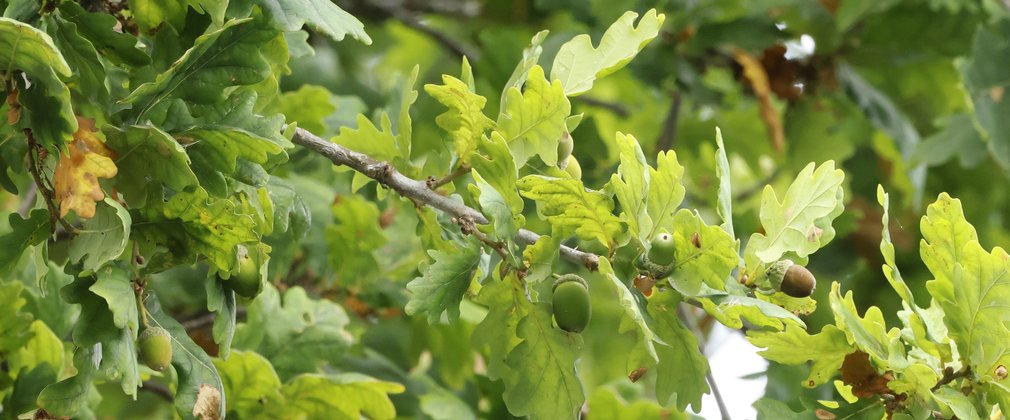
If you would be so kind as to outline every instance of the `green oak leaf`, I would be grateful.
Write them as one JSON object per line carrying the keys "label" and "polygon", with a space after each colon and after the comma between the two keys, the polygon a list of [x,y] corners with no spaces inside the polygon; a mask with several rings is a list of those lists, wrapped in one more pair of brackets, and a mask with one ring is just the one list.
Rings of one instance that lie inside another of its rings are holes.
{"label": "green oak leaf", "polygon": [[926,214],[921,220],[920,225],[921,232],[923,237],[920,242],[920,255],[923,262],[935,278],[927,283],[927,287],[931,295],[939,301],[953,301],[955,296],[953,280],[954,267],[961,259],[966,244],[972,242],[978,242],[978,237],[974,228],[964,217],[960,200],[951,198],[948,194],[942,193],[934,203],[927,207]]}
{"label": "green oak leaf", "polygon": [[260,47],[279,35],[278,31],[266,25],[262,18],[230,19],[219,29],[199,37],[191,48],[168,69],[157,76],[156,80],[137,87],[123,102],[133,104],[137,122],[143,121],[144,117],[156,107],[169,105],[166,100],[173,98],[200,104],[223,103],[232,87],[256,84],[266,79],[271,74],[271,66]]}
{"label": "green oak leaf", "polygon": [[764,233],[754,233],[747,245],[745,256],[754,256],[764,263],[773,263],[788,254],[794,254],[803,259],[832,240],[836,233],[830,223],[843,212],[843,196],[842,183],[845,174],[839,169],[835,169],[833,161],[829,161],[816,168],[812,162],[799,173],[780,201],[772,187],[767,185],[763,191],[760,215]]}
{"label": "green oak leaf", "polygon": [[130,279],[130,274],[125,270],[116,266],[109,266],[94,273],[97,278],[94,284],[90,286],[89,290],[106,301],[109,309],[112,313],[113,322],[116,327],[122,329],[129,329],[132,333],[132,337],[136,338],[139,329],[139,314],[136,302],[136,295]]}
{"label": "green oak leaf", "polygon": [[337,110],[334,94],[324,87],[315,85],[306,84],[301,86],[298,90],[285,92],[278,97],[276,110],[285,116],[289,123],[296,123],[299,127],[321,136],[328,131],[325,119]]}
{"label": "green oak leaf", "polygon": [[23,287],[21,283],[15,282],[0,283],[0,306],[2,313],[0,320],[0,354],[5,354],[18,349],[31,339],[30,324],[33,318],[31,313],[24,313],[19,310],[28,302],[20,294]]}
{"label": "green oak leaf", "polygon": [[889,195],[884,191],[883,186],[878,185],[877,195],[878,201],[883,210],[882,219],[882,237],[880,247],[881,253],[884,258],[882,270],[889,283],[902,300],[903,310],[898,312],[898,316],[912,332],[915,338],[914,344],[926,351],[938,357],[946,359],[950,357],[949,341],[947,328],[941,320],[942,316],[942,309],[938,306],[923,308],[916,303],[911,290],[905,282],[900,273],[897,266],[894,246],[891,240],[889,229]]}
{"label": "green oak leaf", "polygon": [[347,34],[367,45],[371,45],[371,40],[365,31],[362,23],[352,15],[342,9],[335,3],[325,0],[232,0],[228,11],[244,15],[248,15],[254,5],[260,6],[264,12],[277,27],[285,31],[299,31],[304,26],[335,41],[342,41]]}
{"label": "green oak leaf", "polygon": [[200,181],[192,170],[190,158],[180,144],[171,136],[155,127],[145,126],[129,126],[124,129],[108,126],[103,129],[107,139],[106,145],[117,152],[116,165],[122,173],[136,175],[115,177],[113,181],[116,187],[125,197],[132,207],[143,207],[149,200],[160,200],[163,194],[158,185],[164,186],[176,191],[180,191],[189,186],[198,185]]}
{"label": "green oak leaf", "polygon": [[31,87],[21,90],[19,97],[22,107],[21,126],[31,128],[35,138],[52,153],[56,153],[78,128],[77,120],[73,111],[69,89],[60,78],[70,78],[73,72],[49,35],[27,24],[0,16],[0,67],[7,71],[18,70],[23,71],[31,82]]}
{"label": "green oak leaf", "polygon": [[643,48],[657,36],[666,16],[651,9],[635,24],[638,13],[629,11],[623,14],[603,35],[598,47],[594,47],[590,36],[585,34],[577,36],[561,46],[552,64],[551,79],[560,79],[566,95],[575,96],[583,93],[592,88],[595,79],[603,77],[624,67]]}
{"label": "green oak leaf", "polygon": [[495,122],[486,116],[482,111],[486,103],[486,98],[477,94],[465,83],[461,80],[448,75],[443,75],[443,85],[426,84],[423,89],[437,101],[449,109],[436,118],[436,123],[443,129],[448,132],[453,144],[452,149],[458,159],[464,164],[469,162],[476,151],[478,142],[486,130],[494,126]]}
{"label": "green oak leaf", "polygon": [[616,243],[615,238],[622,233],[622,225],[619,218],[612,213],[614,206],[612,200],[601,192],[586,189],[580,180],[532,175],[518,179],[517,185],[522,196],[536,201],[539,214],[546,217],[549,222],[559,228],[575,232],[582,240],[596,240],[606,246],[611,247]]}
{"label": "green oak leaf", "polygon": [[1010,33],[1010,24],[1001,21],[997,24],[979,27],[975,34],[971,51],[966,59],[957,63],[966,89],[974,107],[972,115],[975,123],[971,129],[979,129],[995,161],[1005,170],[1010,169],[1010,124],[1000,116],[1010,114],[1010,101],[1002,100],[1004,91],[1009,85],[1002,71],[1010,61],[1010,44],[1006,41]]}
{"label": "green oak leaf", "polygon": [[75,72],[74,79],[70,86],[72,92],[79,95],[78,101],[95,106],[105,106],[109,99],[109,87],[107,77],[107,70],[94,45],[79,32],[76,24],[62,18],[61,14],[54,14],[44,17],[48,32],[68,63]]}
{"label": "green oak leaf", "polygon": [[0,249],[6,250],[0,256],[0,275],[4,275],[14,268],[24,251],[30,247],[40,244],[50,235],[51,229],[48,210],[36,209],[30,212],[26,220],[15,213],[11,213],[7,218],[12,231],[0,237]]}
{"label": "green oak leaf", "polygon": [[859,317],[853,297],[852,291],[848,291],[844,296],[841,295],[839,283],[833,281],[830,295],[830,302],[836,326],[843,331],[852,345],[881,362],[894,361],[905,358],[903,346],[898,354],[894,354],[891,343],[897,340],[900,333],[897,327],[887,331],[882,311],[877,306],[872,306],[867,309],[863,317]]}
{"label": "green oak leaf", "polygon": [[655,342],[666,344],[656,334],[653,329],[652,324],[647,318],[647,313],[639,304],[626,282],[622,281],[615,272],[608,258],[600,258],[598,272],[606,278],[606,283],[617,295],[617,299],[624,315],[622,319],[621,333],[636,327],[641,336],[641,343],[647,352],[655,361],[658,357]]}
{"label": "green oak leaf", "polygon": [[271,176],[268,189],[269,197],[274,209],[273,219],[274,233],[282,233],[290,231],[294,240],[300,240],[305,236],[311,226],[312,214],[307,204],[301,195],[296,191],[294,186],[286,180],[275,176]]}
{"label": "green oak leaf", "polygon": [[68,254],[71,260],[77,262],[83,262],[82,267],[86,270],[96,270],[106,263],[120,256],[126,248],[131,230],[132,218],[127,210],[114,200],[107,197],[97,204],[95,216],[82,222],[81,228],[77,230],[77,235],[72,238],[68,250]]}
{"label": "green oak leaf", "polygon": [[[392,133],[392,124],[388,114],[382,112],[380,118],[381,131],[364,115],[359,114],[357,118],[357,129],[343,127],[337,136],[332,139],[333,142],[344,146],[354,151],[368,155],[376,160],[389,162],[399,169],[408,169],[409,156],[400,155],[401,147],[398,143],[397,137]],[[356,191],[368,183],[374,180],[363,173],[354,172],[352,191]]]}
{"label": "green oak leaf", "polygon": [[676,408],[682,412],[690,403],[693,411],[700,411],[702,396],[710,391],[706,376],[710,370],[708,362],[699,349],[697,337],[683,325],[678,315],[677,307],[680,303],[680,296],[675,293],[661,293],[649,300],[648,310],[653,322],[654,330],[663,343],[657,344],[656,349],[658,355],[656,392],[657,400],[667,405],[675,403]]}
{"label": "green oak leaf", "polygon": [[396,121],[397,137],[397,144],[399,151],[399,155],[408,160],[410,159],[413,140],[413,132],[412,121],[410,115],[410,107],[414,104],[418,97],[418,92],[414,88],[417,81],[420,69],[419,65],[415,65],[412,70],[409,77],[404,82],[403,89],[400,100],[400,108],[398,117]]}
{"label": "green oak leaf", "polygon": [[[517,267],[519,262],[514,257],[519,251],[514,239],[524,220],[522,214],[515,214],[504,196],[495,187],[488,183],[477,169],[473,169],[471,173],[475,182],[468,186],[471,195],[477,199],[481,211],[491,223],[492,228],[490,234],[492,240],[503,243],[508,251],[512,265]],[[505,193],[514,196],[518,196],[514,189]]]}
{"label": "green oak leaf", "polygon": [[[236,327],[237,305],[235,292],[225,287],[224,282],[220,275],[209,275],[204,282],[208,311],[215,314],[212,329],[212,335],[215,342],[218,346],[218,356],[224,358],[230,357],[232,343]],[[255,257],[254,261],[264,261],[260,258],[268,257]],[[256,253],[258,250],[251,250],[250,253]]]}
{"label": "green oak leaf", "polygon": [[[528,75],[531,70],[537,63],[543,51],[543,47],[541,45],[548,35],[549,31],[543,30],[534,35],[529,45],[523,50],[521,59],[505,84],[503,88],[503,92],[507,92],[512,88],[519,88],[524,84]],[[504,110],[508,108],[509,95],[503,93],[501,96],[499,109]]]}
{"label": "green oak leaf", "polygon": [[732,205],[733,198],[732,189],[732,180],[730,172],[730,168],[721,131],[717,126],[716,131],[716,142],[717,146],[716,157],[716,174],[719,182],[717,206],[716,210],[722,221],[721,227],[732,237],[736,237],[734,231]]}
{"label": "green oak leaf", "polygon": [[307,374],[299,376],[284,384],[280,391],[285,399],[284,404],[267,407],[268,412],[277,416],[273,418],[324,418],[344,420],[356,420],[361,418],[388,419],[396,418],[396,410],[388,395],[402,393],[405,389],[403,385],[393,382],[379,381],[354,372],[335,375]]}
{"label": "green oak leaf", "polygon": [[[647,210],[647,203],[652,204],[652,200],[642,200],[644,196],[649,198],[652,167],[648,166],[638,141],[635,137],[618,132],[616,138],[616,143],[620,152],[620,164],[616,173],[611,175],[610,186],[613,190],[616,199],[622,209],[621,218],[627,225],[632,237],[639,238],[643,243],[647,243],[653,231],[653,222],[652,215]],[[655,207],[665,207],[662,203],[663,199],[672,197],[658,197],[660,202],[653,205]],[[680,203],[673,204],[674,208]]]}
{"label": "green oak leaf", "polygon": [[255,351],[270,360],[280,377],[287,378],[301,373],[316,372],[324,362],[335,363],[340,359],[350,344],[351,335],[344,329],[350,321],[346,313],[339,305],[327,300],[310,299],[302,287],[293,287],[287,290],[282,298],[273,286],[267,282],[260,294],[247,307],[246,322],[238,324],[232,344],[235,349]]}
{"label": "green oak leaf", "polygon": [[340,196],[332,206],[333,224],[326,226],[324,232],[325,240],[329,248],[328,255],[334,268],[345,283],[361,282],[377,274],[381,269],[374,253],[388,242],[384,232],[375,221],[379,218],[380,211],[375,203],[358,195]]}
{"label": "green oak leaf", "polygon": [[558,80],[549,83],[541,66],[536,65],[530,69],[523,90],[516,87],[509,88],[505,93],[508,97],[506,102],[507,108],[502,109],[497,122],[498,130],[502,134],[512,151],[517,167],[523,167],[531,156],[539,156],[542,161],[550,166],[556,166],[558,143],[563,135],[567,135],[565,121],[571,111],[571,106]]}
{"label": "green oak leaf", "polygon": [[588,397],[588,409],[595,417],[616,420],[656,419],[681,420],[687,420],[691,418],[687,413],[666,408],[647,399],[642,399],[627,401],[615,390],[609,389],[612,387],[599,387]]}
{"label": "green oak leaf", "polygon": [[553,267],[559,256],[560,238],[548,235],[542,235],[536,242],[527,246],[523,251],[523,259],[525,264],[528,269],[525,279],[528,283],[538,282],[549,278],[553,272]]}
{"label": "green oak leaf", "polygon": [[454,252],[446,252],[435,250],[427,251],[434,262],[421,268],[422,275],[413,279],[407,286],[412,295],[404,310],[410,315],[426,314],[429,323],[436,324],[445,312],[450,323],[456,323],[460,313],[459,305],[465,293],[469,288],[480,263],[480,245],[471,241],[456,247]]}
{"label": "green oak leaf", "polygon": [[57,7],[60,17],[75,24],[79,34],[93,44],[100,54],[114,63],[140,67],[151,63],[151,58],[144,50],[138,47],[139,43],[137,37],[114,29],[118,23],[114,16],[108,14],[88,12],[78,4],[74,2],[63,2]]}
{"label": "green oak leaf", "polygon": [[701,294],[689,298],[702,304],[702,308],[721,323],[733,329],[739,329],[743,327],[744,320],[756,326],[777,330],[782,330],[786,325],[795,324],[803,326],[805,324],[795,314],[774,304],[755,298],[722,292],[703,286]]}
{"label": "green oak leaf", "polygon": [[[132,398],[136,398],[138,388],[141,384],[140,370],[137,359],[136,336],[135,332],[128,328],[120,328],[114,338],[101,342],[101,362],[98,370],[107,378],[118,381],[123,392]],[[132,305],[136,307],[134,299]]]}
{"label": "green oak leaf", "polygon": [[208,261],[221,271],[232,271],[236,263],[236,245],[260,240],[254,231],[255,221],[250,215],[237,212],[235,203],[229,200],[209,197],[206,191],[199,188],[188,187],[174,195],[163,207],[163,217],[182,221],[182,229],[189,247],[208,257]]}
{"label": "green oak leaf", "polygon": [[228,397],[228,410],[242,417],[254,417],[260,413],[264,405],[269,406],[283,403],[283,398],[280,392],[281,382],[273,367],[267,359],[253,351],[233,351],[226,359],[214,358],[213,362],[221,377],[225,392]]}
{"label": "green oak leaf", "polygon": [[1002,338],[1010,334],[1010,330],[1005,323],[1005,303],[1010,297],[1010,256],[1002,248],[996,247],[990,252],[985,251],[979,243],[973,227],[966,221],[959,201],[944,193],[929,207],[921,222],[922,235],[921,252],[923,260],[936,279],[927,282],[927,289],[945,313],[943,320],[947,327],[950,336],[956,345],[962,361],[970,365],[973,372],[979,375],[993,375],[997,366],[1010,364],[1010,345]]}
{"label": "green oak leaf", "polygon": [[931,388],[938,382],[940,376],[934,368],[922,363],[913,363],[907,367],[897,372],[895,379],[888,382],[887,386],[897,394],[904,394],[915,403],[928,403],[933,397]]}
{"label": "green oak leaf", "polygon": [[846,355],[858,350],[849,343],[845,332],[830,324],[823,327],[819,333],[810,335],[802,325],[793,324],[787,326],[781,331],[748,330],[747,338],[754,346],[765,348],[759,354],[766,359],[789,365],[805,364],[808,360],[814,362],[807,378],[803,384],[809,388],[826,383],[837,373]]}
{"label": "green oak leaf", "polygon": [[933,392],[933,396],[937,402],[947,407],[956,415],[958,419],[966,419],[980,420],[984,418],[978,412],[971,398],[965,395],[958,389],[950,387],[942,387]]}
{"label": "green oak leaf", "polygon": [[788,420],[807,420],[811,418],[815,418],[815,413],[811,410],[805,410],[799,413],[793,411],[787,403],[770,397],[762,397],[753,404],[757,414],[757,418],[765,419]]}
{"label": "green oak leaf", "polygon": [[93,390],[92,379],[97,369],[96,363],[101,357],[96,358],[93,347],[76,348],[73,358],[73,364],[77,371],[75,375],[48,386],[39,394],[37,402],[39,406],[52,415],[61,416],[74,416],[87,406],[89,397]]}
{"label": "green oak leaf", "polygon": [[486,352],[487,374],[490,379],[495,380],[506,378],[516,374],[506,364],[507,356],[521,341],[517,334],[518,323],[529,310],[522,295],[523,293],[514,274],[511,274],[503,280],[494,280],[484,284],[475,300],[479,304],[487,307],[488,311],[483,320],[476,327],[471,337],[471,342],[476,350]]}
{"label": "green oak leaf", "polygon": [[233,127],[211,125],[198,127],[174,134],[176,138],[187,144],[191,144],[187,150],[188,155],[199,154],[204,155],[202,161],[218,170],[236,171],[238,157],[258,164],[265,164],[272,155],[277,155],[285,153],[281,147],[268,139],[263,138],[253,133]]}
{"label": "green oak leaf", "polygon": [[705,224],[696,210],[680,209],[674,217],[672,234],[675,242],[675,264],[669,282],[682,293],[689,296],[697,295],[701,290],[702,282],[715,290],[724,290],[725,279],[729,278],[734,268],[738,267],[737,242],[720,227]]}
{"label": "green oak leaf", "polygon": [[511,152],[504,138],[498,131],[491,133],[490,137],[483,136],[478,145],[478,153],[473,156],[471,163],[474,172],[479,172],[486,183],[493,187],[506,201],[509,209],[515,214],[521,214],[524,207],[523,199],[516,190],[517,176],[517,168]]}
{"label": "green oak leaf", "polygon": [[178,383],[174,396],[174,404],[177,414],[184,418],[193,418],[192,412],[198,396],[201,386],[209,386],[214,388],[221,394],[219,412],[224,413],[226,405],[226,396],[220,376],[211,359],[202,348],[191,339],[182,325],[163,311],[159,300],[152,292],[145,296],[144,302],[151,324],[165,329],[170,333],[172,342],[172,365],[178,377]]}
{"label": "green oak leaf", "polygon": [[649,185],[646,210],[652,222],[652,229],[644,232],[642,238],[652,239],[662,229],[673,232],[674,218],[676,213],[683,201],[686,191],[683,182],[685,168],[679,164],[675,151],[670,150],[660,153],[657,157],[657,163],[655,168],[649,168]]}
{"label": "green oak leaf", "polygon": [[[290,149],[293,145],[288,138],[282,134],[281,129],[285,122],[285,116],[280,114],[263,115],[257,103],[261,99],[255,90],[247,90],[243,89],[231,94],[225,101],[206,104],[192,103],[184,103],[176,99],[172,100],[174,105],[181,108],[177,110],[166,107],[158,107],[162,111],[170,111],[165,115],[156,116],[152,113],[152,121],[165,121],[164,125],[171,126],[173,130],[184,130],[196,126],[229,127],[246,131],[255,135],[262,139],[270,140],[284,149]],[[287,158],[286,152],[271,156],[271,163],[283,163]],[[172,119],[178,118],[179,114],[188,114],[177,121]]]}
{"label": "green oak leaf", "polygon": [[[47,364],[57,371],[62,371],[64,363],[64,342],[42,321],[37,319],[30,322],[28,333],[29,338],[23,345],[19,345],[12,349],[6,343],[12,342],[6,338],[1,338],[3,351],[7,355],[8,371],[17,373],[23,369],[29,370],[41,364]],[[12,319],[21,322],[25,322],[24,313],[13,316],[5,314],[5,319]],[[0,327],[5,332],[0,332],[0,337],[4,337],[8,335],[5,327]],[[9,300],[1,300],[6,307],[11,307]]]}
{"label": "green oak leaf", "polygon": [[586,398],[575,368],[575,362],[583,344],[581,335],[568,333],[554,327],[550,305],[546,303],[532,303],[528,313],[518,322],[517,335],[521,341],[507,356],[506,365],[516,373],[505,378],[506,389],[503,397],[512,415],[551,419],[575,418]]}

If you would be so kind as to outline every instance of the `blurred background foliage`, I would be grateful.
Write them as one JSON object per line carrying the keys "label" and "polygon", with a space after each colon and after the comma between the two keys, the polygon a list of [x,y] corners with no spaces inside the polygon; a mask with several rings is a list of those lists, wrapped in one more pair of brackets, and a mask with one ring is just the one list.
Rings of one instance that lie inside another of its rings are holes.
{"label": "blurred background foliage", "polygon": [[[922,298],[928,273],[918,258],[919,218],[927,205],[943,190],[963,200],[966,215],[979,231],[981,245],[1010,248],[1010,95],[1003,97],[1010,78],[1010,3],[994,0],[769,0],[650,1],[578,0],[341,0],[336,3],[364,22],[373,45],[309,37],[316,54],[291,50],[290,74],[279,81],[284,94],[272,107],[320,136],[334,136],[343,127],[355,127],[358,112],[377,120],[381,112],[399,113],[403,87],[416,64],[418,99],[411,109],[416,156],[425,159],[419,178],[444,176],[451,164],[445,147],[446,141],[434,118],[445,109],[419,87],[440,82],[442,74],[458,75],[464,55],[472,66],[477,92],[488,98],[486,114],[497,115],[501,89],[535,33],[547,28],[542,64],[547,65],[560,45],[576,34],[589,33],[596,40],[624,11],[656,8],[667,16],[661,35],[626,68],[597,82],[592,91],[573,100],[573,112],[586,115],[573,136],[587,187],[601,188],[618,164],[614,132],[635,134],[651,161],[660,150],[672,149],[685,167],[689,207],[698,207],[710,223],[716,222],[715,127],[722,129],[731,163],[737,232],[753,232],[760,228],[757,213],[764,184],[783,190],[807,163],[835,160],[846,173],[846,211],[836,223],[838,237],[812,259],[810,267],[822,284],[814,298],[826,303],[829,282],[840,281],[843,289],[857,290],[859,307],[878,306],[892,318],[900,305],[880,271],[881,210],[875,200],[878,183],[892,194],[892,234],[904,278]],[[338,365],[406,385],[407,393],[391,396],[401,417],[433,412],[440,394],[425,390],[453,389],[462,400],[476,406],[480,395],[501,395],[501,385],[474,374],[474,355],[467,341],[483,310],[464,300],[460,325],[429,325],[423,317],[411,318],[401,314],[407,298],[403,288],[426,258],[419,238],[429,234],[417,222],[410,204],[372,189],[351,190],[351,173],[331,170],[330,163],[304,150],[293,150],[290,164],[278,169],[309,207],[313,222],[307,238],[295,247],[275,245],[269,275],[281,289],[299,285],[342,306],[353,320],[346,329],[359,340]],[[612,405],[612,394],[593,393],[594,386],[617,383],[617,392],[630,401],[643,392],[628,383],[625,365],[606,361],[626,358],[634,337],[613,337],[620,309],[602,289],[594,291],[594,322],[584,334],[587,348],[579,365],[591,404]],[[185,291],[202,288],[205,268],[184,268],[161,274],[176,281],[154,281],[163,303],[179,313],[206,349],[214,347],[204,304]],[[772,364],[765,396],[795,403],[805,369]],[[805,319],[812,332],[831,319],[826,304]],[[496,418],[508,415],[500,400],[482,403],[482,414]],[[807,397],[830,397],[830,386],[804,391]],[[117,400],[107,399],[105,410],[115,413]]]}

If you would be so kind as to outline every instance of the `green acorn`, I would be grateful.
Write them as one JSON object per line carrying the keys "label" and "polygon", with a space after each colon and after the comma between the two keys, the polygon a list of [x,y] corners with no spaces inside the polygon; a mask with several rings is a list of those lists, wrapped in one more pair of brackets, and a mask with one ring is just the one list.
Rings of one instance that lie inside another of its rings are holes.
{"label": "green acorn", "polygon": [[244,246],[240,246],[238,256],[239,271],[227,279],[223,279],[223,285],[228,289],[243,297],[252,298],[259,294],[262,288],[260,269],[257,259],[250,255]]}
{"label": "green acorn", "polygon": [[558,278],[553,285],[552,305],[554,318],[558,326],[564,331],[578,333],[585,329],[591,319],[591,303],[587,284],[583,278],[574,274],[567,274]]}
{"label": "green acorn", "polygon": [[148,327],[139,334],[138,341],[142,362],[150,368],[156,371],[162,371],[170,365],[173,353],[170,333],[163,328],[159,327]]}

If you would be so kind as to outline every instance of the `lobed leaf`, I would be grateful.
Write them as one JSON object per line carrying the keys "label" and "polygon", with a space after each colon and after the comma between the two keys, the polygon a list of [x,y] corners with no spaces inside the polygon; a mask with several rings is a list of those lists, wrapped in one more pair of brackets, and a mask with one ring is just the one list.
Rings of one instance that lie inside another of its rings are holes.
{"label": "lobed leaf", "polygon": [[620,220],[612,214],[613,202],[602,193],[586,189],[580,180],[531,175],[518,180],[517,186],[523,196],[536,201],[539,213],[547,218],[550,223],[561,229],[572,230],[583,240],[596,240],[609,247],[613,246],[616,238],[622,231]]}
{"label": "lobed leaf", "polygon": [[529,72],[523,90],[513,86],[505,91],[507,97],[506,108],[502,109],[497,122],[497,129],[508,143],[517,167],[523,167],[531,156],[538,156],[548,166],[557,166],[557,148],[562,136],[568,135],[565,122],[571,111],[571,106],[558,80],[548,81],[541,66],[533,66]]}
{"label": "lobed leaf", "polygon": [[428,321],[432,324],[437,323],[444,312],[450,323],[456,323],[459,317],[459,305],[465,293],[469,288],[480,262],[479,255],[481,247],[473,242],[468,242],[458,247],[456,252],[446,252],[434,250],[427,252],[434,262],[421,269],[422,275],[413,279],[406,287],[413,294],[405,308],[406,312],[410,315],[416,315],[427,314]]}
{"label": "lobed leaf", "polygon": [[595,80],[623,68],[635,55],[658,35],[660,28],[665,20],[665,15],[657,13],[655,9],[651,9],[635,24],[638,13],[629,11],[625,13],[605,31],[598,47],[594,47],[589,35],[579,35],[562,45],[553,62],[551,74],[551,79],[560,79],[566,95],[575,96],[590,90]]}

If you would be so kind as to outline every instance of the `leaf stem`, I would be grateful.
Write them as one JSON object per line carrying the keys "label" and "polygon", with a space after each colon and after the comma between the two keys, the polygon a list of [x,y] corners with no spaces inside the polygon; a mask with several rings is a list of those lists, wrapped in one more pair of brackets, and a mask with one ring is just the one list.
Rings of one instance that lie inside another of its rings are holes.
{"label": "leaf stem", "polygon": [[[427,183],[407,177],[399,172],[388,163],[379,161],[367,155],[356,152],[322,138],[302,128],[296,128],[292,142],[322,155],[336,165],[343,165],[362,173],[403,196],[417,203],[422,203],[458,218],[469,217],[477,224],[488,224],[489,222],[479,211],[439,194],[428,187]],[[591,271],[597,271],[599,256],[594,254],[581,251],[563,245],[559,248],[561,256],[570,261],[584,266]],[[529,244],[534,243],[540,238],[540,234],[524,229],[520,229],[515,240]]]}

